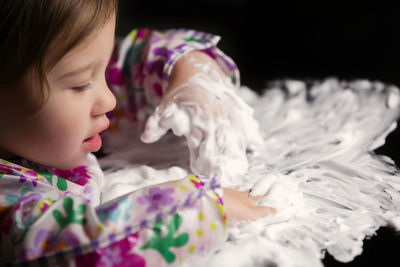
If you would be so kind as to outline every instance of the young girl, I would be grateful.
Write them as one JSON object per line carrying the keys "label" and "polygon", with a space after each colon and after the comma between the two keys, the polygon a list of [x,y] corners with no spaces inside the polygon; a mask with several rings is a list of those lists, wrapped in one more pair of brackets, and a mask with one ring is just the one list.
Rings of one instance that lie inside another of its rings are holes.
{"label": "young girl", "polygon": [[[193,175],[175,181],[140,189],[106,203],[101,202],[103,174],[92,152],[98,151],[102,144],[100,134],[110,126],[107,136],[112,142],[113,133],[127,123],[133,126],[148,116],[147,112],[157,107],[147,123],[142,139],[148,142],[155,141],[169,129],[180,135],[186,135],[191,151],[191,161],[197,162],[199,173],[215,174],[206,159],[210,154],[201,146],[206,136],[224,135],[226,127],[236,133],[239,148],[230,154],[244,153],[250,139],[240,127],[249,122],[254,126],[252,118],[237,118],[234,104],[246,108],[234,94],[220,88],[229,88],[226,79],[238,85],[238,72],[233,62],[216,47],[218,38],[212,35],[188,30],[173,30],[163,33],[147,29],[134,30],[121,42],[114,45],[114,33],[116,17],[116,0],[15,0],[0,2],[0,34],[4,37],[0,49],[0,184],[0,262],[39,265],[70,264],[80,266],[159,266],[185,264],[224,241],[227,219],[254,219],[267,215],[272,209],[254,206],[258,198],[249,197],[248,193],[220,187],[219,180]],[[210,85],[215,86],[220,95],[207,91]],[[208,131],[214,125],[214,135]]]}

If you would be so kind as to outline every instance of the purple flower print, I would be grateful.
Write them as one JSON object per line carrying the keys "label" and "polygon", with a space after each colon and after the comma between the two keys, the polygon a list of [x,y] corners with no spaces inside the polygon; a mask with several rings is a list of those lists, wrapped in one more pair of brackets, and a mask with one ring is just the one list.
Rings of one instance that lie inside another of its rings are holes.
{"label": "purple flower print", "polygon": [[164,61],[160,59],[161,60],[152,61],[147,63],[145,67],[150,74],[156,73],[159,78],[163,78],[163,73]]}
{"label": "purple flower print", "polygon": [[34,241],[34,247],[30,248],[25,251],[25,258],[28,259],[33,259],[43,255],[43,253],[47,248],[48,244],[47,240],[53,237],[54,233],[49,230],[45,229],[40,229],[36,234]]}
{"label": "purple flower print", "polygon": [[91,186],[89,185],[91,184],[86,184],[88,185],[85,185],[82,192],[82,195],[85,199],[86,197],[87,203],[91,203],[93,198],[93,190]]}
{"label": "purple flower print", "polygon": [[179,45],[174,48],[176,51],[182,54],[185,50],[185,47],[189,46],[185,43],[183,43]]}
{"label": "purple flower print", "polygon": [[158,47],[153,50],[153,54],[157,56],[160,56],[165,58],[169,58],[173,53],[173,51],[171,51],[164,47]]}
{"label": "purple flower print", "polygon": [[22,196],[19,198],[19,202],[16,208],[17,210],[23,206],[30,206],[34,204],[42,198],[42,197],[40,193],[31,193],[24,196]]}
{"label": "purple flower print", "polygon": [[78,246],[80,243],[78,236],[72,232],[66,231],[62,232],[58,238],[52,231],[51,231],[44,228],[39,230],[36,234],[34,241],[34,247],[30,248],[25,251],[25,259],[31,259],[36,258],[42,256],[45,252],[57,251],[61,250],[69,246]]}
{"label": "purple flower print", "polygon": [[16,167],[7,166],[7,165],[0,164],[0,174],[19,174],[19,178],[20,178],[19,182],[21,183],[25,183],[27,181],[31,181],[33,186],[35,186],[37,185],[38,177],[37,173],[33,171],[28,170],[24,170],[20,168]]}
{"label": "purple flower print", "polygon": [[174,192],[174,188],[170,188],[162,189],[158,187],[152,187],[154,188],[150,188],[148,196],[142,196],[137,199],[137,201],[141,204],[148,205],[147,209],[145,210],[148,212],[153,212],[159,209],[160,206],[165,206],[170,205],[174,203],[174,198],[169,196],[170,195]]}
{"label": "purple flower print", "polygon": [[169,61],[174,52],[169,50],[164,47],[158,47],[160,48],[156,48],[152,51],[154,55],[159,57],[159,59],[152,61],[151,61],[146,64],[146,68],[149,73],[152,74],[155,72],[158,76],[159,78],[163,78],[164,77],[163,73],[163,69],[166,61]]}
{"label": "purple flower print", "polygon": [[132,235],[107,247],[93,252],[88,254],[77,257],[76,261],[77,267],[90,266],[112,267],[116,266],[123,267],[127,266],[140,267],[145,267],[145,260],[139,255],[131,253],[132,249],[137,245],[138,233]]}
{"label": "purple flower print", "polygon": [[88,172],[86,166],[80,166],[76,168],[71,170],[54,170],[54,174],[65,179],[80,185],[85,185],[90,177],[88,174]]}
{"label": "purple flower print", "polygon": [[69,231],[62,231],[58,238],[53,239],[51,243],[50,242],[50,247],[51,251],[58,251],[63,249],[67,247],[74,247],[79,245],[80,244],[80,240],[78,236],[78,235],[73,232]]}
{"label": "purple flower print", "polygon": [[25,181],[29,180],[31,181],[33,186],[37,186],[37,184],[38,176],[36,172],[32,171],[26,171],[22,172],[22,170],[20,174],[20,178],[19,182],[22,183],[27,182]]}

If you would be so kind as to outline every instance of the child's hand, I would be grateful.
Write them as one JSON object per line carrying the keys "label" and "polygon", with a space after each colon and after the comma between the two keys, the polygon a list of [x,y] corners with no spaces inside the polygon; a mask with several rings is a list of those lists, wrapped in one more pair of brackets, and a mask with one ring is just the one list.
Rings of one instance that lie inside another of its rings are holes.
{"label": "child's hand", "polygon": [[228,220],[254,220],[274,213],[274,209],[269,207],[261,206],[256,206],[256,202],[262,198],[262,196],[258,197],[249,197],[249,191],[240,192],[233,189],[223,188],[224,192],[224,202],[225,210],[227,214]]}
{"label": "child's hand", "polygon": [[168,89],[160,104],[147,122],[145,130],[142,135],[142,142],[155,142],[171,128],[175,135],[186,137],[190,153],[190,163],[192,171],[203,175],[224,177],[246,172],[248,165],[245,148],[262,142],[258,129],[258,124],[253,117],[253,110],[234,92],[237,90],[215,62],[207,55],[201,52],[192,52],[178,61],[173,70]]}

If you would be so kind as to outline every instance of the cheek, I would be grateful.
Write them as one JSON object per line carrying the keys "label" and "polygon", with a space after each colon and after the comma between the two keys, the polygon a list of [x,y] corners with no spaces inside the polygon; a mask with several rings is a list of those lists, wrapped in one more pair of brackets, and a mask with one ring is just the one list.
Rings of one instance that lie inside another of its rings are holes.
{"label": "cheek", "polygon": [[47,136],[48,140],[53,144],[58,144],[58,146],[75,146],[84,139],[86,133],[88,125],[88,121],[84,114],[75,113],[66,113],[59,116],[46,119],[41,122],[42,135]]}
{"label": "cheek", "polygon": [[[88,119],[82,111],[61,105],[56,108],[47,109],[47,108],[42,110],[24,123],[19,131],[21,135],[20,138],[27,138],[26,145],[32,149],[37,150],[31,152],[38,153],[43,153],[55,158],[70,158],[70,155],[76,153],[80,148],[81,143],[85,137],[88,126]],[[71,110],[70,112],[66,112],[66,110]]]}
{"label": "cheek", "polygon": [[81,115],[72,115],[64,117],[60,116],[38,121],[33,135],[29,136],[25,143],[27,147],[22,147],[28,158],[44,165],[54,167],[60,169],[70,169],[79,165],[86,156],[87,153],[82,149],[82,141],[86,138],[88,125],[83,116]]}
{"label": "cheek", "polygon": [[[21,156],[41,164],[53,167],[65,167],[61,165],[66,163],[65,168],[71,167],[81,159],[85,157],[85,152],[82,148],[82,142],[93,129],[91,128],[90,105],[90,99],[73,94],[68,91],[54,91],[46,103],[37,111],[33,114],[27,116],[27,113],[10,115],[10,112],[1,107],[2,114],[4,114],[0,123],[0,149],[15,155]],[[20,103],[12,107],[17,110],[19,106],[24,106]]]}
{"label": "cheek", "polygon": [[55,166],[58,162],[62,162],[71,159],[80,153],[80,144],[84,136],[84,132],[79,130],[85,126],[78,117],[70,117],[63,120],[60,118],[49,118],[45,119],[36,117],[31,117],[30,119],[21,120],[16,123],[9,124],[8,127],[0,127],[0,148],[11,153],[48,166]]}

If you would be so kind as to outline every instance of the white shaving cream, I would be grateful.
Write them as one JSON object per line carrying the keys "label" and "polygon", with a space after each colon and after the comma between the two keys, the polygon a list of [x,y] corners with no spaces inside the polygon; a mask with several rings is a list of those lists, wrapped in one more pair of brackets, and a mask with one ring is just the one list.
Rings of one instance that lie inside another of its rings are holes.
{"label": "white shaving cream", "polygon": [[148,143],[156,141],[170,129],[175,135],[186,137],[190,155],[190,166],[192,171],[201,175],[220,178],[224,177],[227,182],[232,176],[244,173],[248,168],[248,163],[245,151],[262,143],[258,125],[253,116],[253,109],[246,104],[237,94],[237,89],[224,74],[220,73],[211,64],[211,58],[205,55],[199,59],[189,55],[183,58],[186,64],[196,69],[196,73],[180,86],[169,90],[164,98],[165,100],[157,108],[146,124],[145,130],[141,137],[142,141]]}
{"label": "white shaving cream", "polygon": [[[105,172],[106,184],[103,190],[103,202],[141,187],[181,177],[194,170],[207,170],[224,176],[221,183],[225,186],[238,186],[243,190],[252,189],[253,195],[265,195],[259,204],[275,207],[275,214],[253,222],[230,222],[228,240],[219,250],[202,261],[198,266],[275,266],[322,266],[321,260],[327,250],[337,261],[347,262],[362,253],[363,238],[374,234],[380,226],[388,225],[400,230],[400,176],[392,160],[388,157],[375,155],[372,151],[383,144],[387,134],[395,128],[400,109],[398,89],[381,83],[364,80],[344,83],[333,78],[306,85],[303,81],[278,81],[260,97],[244,86],[238,91],[218,91],[223,95],[236,98],[237,93],[255,110],[254,116],[259,124],[263,143],[250,149],[247,154],[248,169],[243,173],[243,166],[236,168],[229,164],[237,164],[242,158],[234,156],[232,162],[227,161],[230,155],[221,153],[218,141],[208,140],[209,158],[201,158],[189,141],[189,149],[185,137],[176,137],[169,133],[153,144],[142,144],[138,132],[125,131],[109,149],[114,153],[99,160]],[[174,106],[171,112],[181,119],[165,123],[165,128],[171,127],[176,134],[195,139],[192,127],[198,127],[203,134],[208,131],[215,132],[217,121],[202,124],[199,113],[189,110],[190,103]],[[226,139],[235,142],[244,137],[243,133],[235,137],[234,128],[226,132]],[[226,153],[239,153],[235,148],[231,149],[228,140],[224,144]],[[202,88],[209,89],[202,76],[196,76]],[[213,163],[222,163],[223,168],[231,168],[236,171],[218,169]],[[187,123],[180,129],[179,122]]]}

